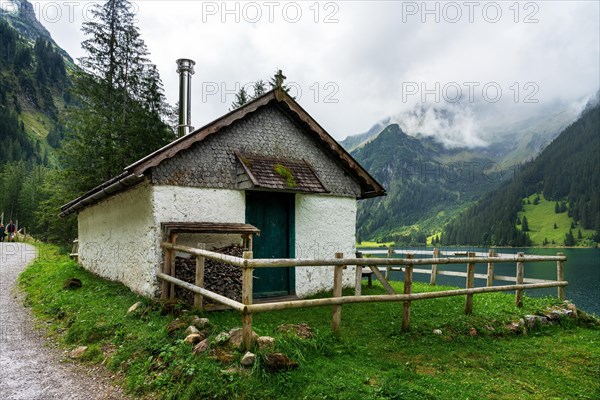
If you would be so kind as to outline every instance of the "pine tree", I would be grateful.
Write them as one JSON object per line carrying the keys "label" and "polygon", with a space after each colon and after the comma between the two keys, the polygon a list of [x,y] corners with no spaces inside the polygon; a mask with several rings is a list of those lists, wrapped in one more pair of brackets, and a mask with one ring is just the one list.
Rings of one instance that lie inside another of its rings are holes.
{"label": "pine tree", "polygon": [[528,232],[529,230],[528,221],[526,217],[527,216],[523,216],[523,218],[521,223],[522,229],[521,227],[522,232]]}
{"label": "pine tree", "polygon": [[579,240],[583,239],[583,238],[582,234],[581,229],[578,229],[577,239]]}
{"label": "pine tree", "polygon": [[266,91],[266,83],[261,79],[253,84],[253,94],[252,98],[257,98],[263,95]]}
{"label": "pine tree", "polygon": [[97,4],[91,8],[93,18],[83,24],[82,30],[88,38],[81,44],[87,55],[79,59],[82,69],[75,77],[74,92],[81,107],[74,110],[68,118],[70,135],[65,142],[62,160],[67,173],[66,178],[77,192],[82,192],[118,174],[129,164],[166,144],[174,137],[174,133],[162,120],[166,107],[162,86],[156,67],[149,62],[147,49],[134,22],[134,16],[131,3],[126,0],[110,0],[101,5]]}
{"label": "pine tree", "polygon": [[235,100],[231,105],[231,106],[230,110],[234,110],[242,106],[248,102],[249,101],[249,97],[246,91],[245,87],[242,87],[236,95],[236,99]]}
{"label": "pine tree", "polygon": [[567,246],[574,246],[575,244],[575,240],[573,234],[571,230],[569,230],[569,232],[565,234],[564,245]]}

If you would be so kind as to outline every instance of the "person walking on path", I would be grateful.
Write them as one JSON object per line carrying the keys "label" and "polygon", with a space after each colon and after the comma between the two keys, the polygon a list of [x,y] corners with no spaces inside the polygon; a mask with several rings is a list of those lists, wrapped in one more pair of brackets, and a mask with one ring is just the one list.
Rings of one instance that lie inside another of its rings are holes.
{"label": "person walking on path", "polygon": [[6,234],[6,229],[3,223],[0,223],[0,242],[4,242],[4,241]]}
{"label": "person walking on path", "polygon": [[16,227],[12,220],[10,220],[8,225],[6,226],[6,230],[8,233],[8,241],[10,242],[14,241],[15,231],[16,233]]}

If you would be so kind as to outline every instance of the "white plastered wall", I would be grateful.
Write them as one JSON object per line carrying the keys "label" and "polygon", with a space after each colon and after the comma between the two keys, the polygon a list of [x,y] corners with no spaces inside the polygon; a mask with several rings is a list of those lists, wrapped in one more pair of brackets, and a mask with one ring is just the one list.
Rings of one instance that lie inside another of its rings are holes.
{"label": "white plastered wall", "polygon": [[[296,258],[333,258],[336,252],[343,252],[345,257],[354,257],[356,239],[355,235],[357,203],[355,198],[312,195],[296,195],[296,203],[295,222]],[[333,286],[333,267],[296,267],[295,277],[296,281],[296,292],[299,297],[304,297],[325,290],[331,290]],[[355,280],[355,267],[348,266],[343,275],[343,281],[344,287],[353,287]]]}
{"label": "white plastered wall", "polygon": [[[80,261],[85,268],[105,278],[120,281],[137,293],[151,297],[157,295],[158,283],[155,275],[164,259],[160,243],[163,239],[160,229],[160,222],[220,222],[245,223],[245,191],[143,184],[83,210],[79,215],[79,246]],[[295,218],[295,257],[300,258],[332,258],[337,251],[349,257],[354,255],[355,243],[356,200],[352,198],[315,195],[296,195]],[[332,288],[333,276],[333,267],[295,267],[296,294],[302,297]],[[354,267],[349,266],[344,272],[344,287],[354,286]],[[195,246],[199,237],[183,237],[177,243]],[[222,243],[236,241],[237,237],[231,236]]]}
{"label": "white plastered wall", "polygon": [[[153,190],[153,216],[156,226],[160,227],[161,222],[202,222],[225,223],[245,223],[245,192],[237,190],[202,188],[162,185],[154,185]],[[204,243],[207,249],[217,248],[229,245],[233,243],[241,244],[241,235],[231,235],[183,234],[178,236],[176,243],[196,248],[199,243]],[[161,264],[163,254],[159,244],[162,239],[161,232],[157,232],[157,257]],[[189,257],[189,255],[181,253],[177,256]]]}
{"label": "white plastered wall", "polygon": [[156,228],[154,224],[151,199],[152,189],[150,183],[142,183],[134,188],[109,198],[80,212],[78,218],[79,260],[86,269],[105,278],[122,282],[135,292],[153,297],[156,285]]}

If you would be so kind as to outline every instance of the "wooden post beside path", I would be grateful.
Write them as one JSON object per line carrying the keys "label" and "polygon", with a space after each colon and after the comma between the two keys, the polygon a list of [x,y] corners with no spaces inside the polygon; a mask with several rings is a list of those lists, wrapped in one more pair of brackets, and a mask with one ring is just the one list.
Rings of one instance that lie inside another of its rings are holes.
{"label": "wooden post beside path", "polygon": [[[523,284],[524,276],[524,262],[518,260],[516,267],[516,284],[518,285]],[[523,306],[523,289],[517,289],[515,295],[515,304],[518,308]],[[525,253],[518,253],[518,257],[523,257]]]}
{"label": "wooden post beside path", "polygon": [[[201,256],[197,256],[196,259],[195,284],[196,286],[204,288],[204,278],[205,258]],[[194,296],[194,307],[201,311],[203,310],[203,295],[195,293]],[[207,247],[203,243],[199,243],[198,248],[203,250]]]}
{"label": "wooden post beside path", "polygon": [[[437,276],[438,270],[438,265],[436,264],[432,264],[432,267],[430,281],[430,285],[436,285]],[[440,251],[438,248],[434,248],[433,253],[433,258],[435,259],[439,258]]]}
{"label": "wooden post beside path", "polygon": [[[245,305],[252,305],[253,295],[253,267],[243,266],[242,269],[242,303]],[[245,311],[242,314],[242,339],[244,347],[247,351],[250,350],[253,344],[252,331],[252,313]],[[243,259],[253,259],[253,251],[243,251]]]}
{"label": "wooden post beside path", "polygon": [[[406,265],[404,272],[404,294],[412,294],[412,285],[413,265]],[[411,302],[406,300],[403,304],[402,327],[402,332],[407,332],[410,328],[410,310]],[[413,259],[413,254],[407,254],[407,259]]]}
{"label": "wooden post beside path", "polygon": [[[557,281],[564,281],[564,262],[562,261],[557,261]],[[565,289],[563,286],[559,286],[558,288],[557,286],[557,295],[559,300],[564,301],[565,297]],[[559,252],[556,256],[564,256],[563,252]]]}
{"label": "wooden post beside path", "polygon": [[[355,274],[355,296],[361,296],[362,292],[362,272],[363,268],[362,265],[356,265]],[[356,257],[357,259],[362,258],[362,253],[360,252],[356,252]]]}
{"label": "wooden post beside path", "polygon": [[[466,288],[469,289],[474,287],[475,266],[475,262],[468,262],[467,269]],[[473,294],[467,294],[466,297],[465,312],[467,315],[472,314],[473,310]],[[469,258],[475,258],[475,252],[469,252],[468,255]]]}
{"label": "wooden post beside path", "polygon": [[[487,282],[486,284],[488,287],[493,286],[494,274],[494,263],[492,262],[488,262],[487,275]],[[496,257],[497,255],[495,250],[494,249],[490,249],[488,255],[490,257]]]}
{"label": "wooden post beside path", "polygon": [[[342,297],[343,273],[344,265],[338,265],[334,267],[333,297]],[[332,329],[335,335],[338,336],[340,335],[341,320],[341,305],[332,305]],[[343,258],[343,253],[337,252],[334,257],[339,259]]]}

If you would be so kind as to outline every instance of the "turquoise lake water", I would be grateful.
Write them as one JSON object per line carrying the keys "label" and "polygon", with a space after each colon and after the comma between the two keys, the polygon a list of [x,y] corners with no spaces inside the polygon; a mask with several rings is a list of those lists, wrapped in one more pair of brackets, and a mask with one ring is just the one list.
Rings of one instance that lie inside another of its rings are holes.
{"label": "turquoise lake water", "polygon": [[[544,255],[555,255],[560,251],[568,258],[564,269],[565,278],[570,284],[565,288],[566,298],[571,300],[577,307],[600,317],[600,249],[560,248],[544,248],[512,249],[503,248],[497,249],[497,253],[514,254],[522,251],[527,254]],[[556,262],[533,262],[525,264],[525,277],[532,278],[556,280]],[[495,275],[515,276],[516,268],[516,263],[495,263]],[[447,285],[465,287],[465,278],[438,275],[437,283],[441,285]],[[544,296],[556,296],[557,290],[556,288],[529,290],[525,292],[527,296],[537,297]],[[438,270],[449,270],[466,272],[466,265],[457,265],[439,265]],[[441,251],[461,251],[487,252],[487,249],[479,248],[465,248],[455,249],[440,247]],[[414,274],[413,280],[423,282],[429,282],[430,276],[423,274]],[[485,274],[487,270],[487,263],[477,263],[475,272]],[[427,250],[432,252],[431,248],[399,248],[395,251]],[[392,272],[391,280],[402,280],[402,272]],[[482,279],[475,279],[475,286],[485,286],[486,282]],[[496,280],[495,285],[508,285],[513,283]],[[415,258],[429,258],[432,254],[425,256],[416,255]],[[366,253],[369,249],[360,249]],[[418,268],[428,268],[426,265]]]}

